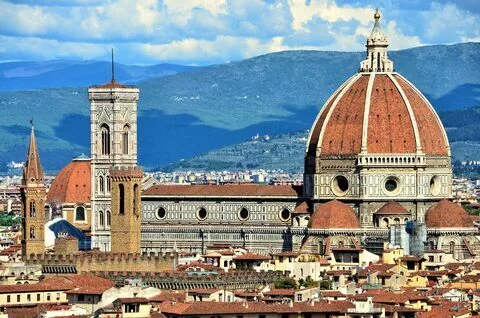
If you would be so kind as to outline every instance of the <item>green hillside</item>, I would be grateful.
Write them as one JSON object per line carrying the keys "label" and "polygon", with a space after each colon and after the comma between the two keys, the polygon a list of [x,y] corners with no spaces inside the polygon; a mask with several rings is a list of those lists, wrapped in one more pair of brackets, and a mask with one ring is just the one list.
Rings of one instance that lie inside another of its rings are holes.
{"label": "green hillside", "polygon": [[[257,133],[274,135],[309,129],[323,103],[343,81],[355,73],[364,53],[304,51],[288,51],[265,55],[241,61],[207,67],[192,71],[139,82],[141,93],[139,104],[139,159],[141,164],[147,167],[163,166],[213,150],[244,141]],[[89,154],[89,108],[86,88],[72,89],[53,89],[0,93],[0,162],[24,160],[29,129],[28,121],[34,116],[43,164],[48,169],[58,169],[82,152]],[[390,53],[397,70],[425,93],[437,110],[451,110],[478,105],[480,94],[480,43],[466,43],[447,46],[443,45],[415,48]]]}

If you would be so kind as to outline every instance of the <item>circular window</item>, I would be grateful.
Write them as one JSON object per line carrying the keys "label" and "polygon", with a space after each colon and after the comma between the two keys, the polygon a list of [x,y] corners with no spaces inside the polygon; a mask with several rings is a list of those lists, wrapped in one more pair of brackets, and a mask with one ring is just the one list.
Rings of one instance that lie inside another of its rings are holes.
{"label": "circular window", "polygon": [[166,211],[163,207],[159,207],[156,212],[156,215],[157,219],[164,219],[166,216]]}
{"label": "circular window", "polygon": [[289,220],[291,216],[291,212],[286,208],[282,209],[280,213],[280,217],[282,221],[287,221]]}
{"label": "circular window", "polygon": [[389,192],[393,192],[398,189],[398,184],[396,180],[392,178],[390,178],[386,180],[385,185],[385,189]]}
{"label": "circular window", "polygon": [[249,217],[249,212],[246,208],[242,208],[239,213],[239,218],[243,221],[247,220]]}
{"label": "circular window", "polygon": [[202,207],[202,209],[201,207],[197,213],[197,218],[200,220],[205,220],[207,217],[207,213],[206,209]]}
{"label": "circular window", "polygon": [[400,181],[397,177],[393,176],[389,176],[391,177],[387,177],[384,181],[383,187],[383,191],[386,195],[391,196],[397,195],[401,190],[401,185]]}
{"label": "circular window", "polygon": [[334,178],[332,184],[332,189],[335,195],[340,196],[342,196],[346,194],[349,189],[349,182],[347,178],[345,176],[339,175]]}
{"label": "circular window", "polygon": [[430,181],[430,190],[432,195],[437,196],[440,192],[441,188],[441,184],[440,179],[438,176],[433,176]]}

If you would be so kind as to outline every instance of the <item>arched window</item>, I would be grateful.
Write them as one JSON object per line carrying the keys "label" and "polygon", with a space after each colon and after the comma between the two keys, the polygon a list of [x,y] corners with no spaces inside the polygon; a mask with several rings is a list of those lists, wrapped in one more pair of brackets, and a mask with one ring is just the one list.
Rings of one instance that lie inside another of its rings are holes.
{"label": "arched window", "polygon": [[106,226],[109,227],[110,227],[111,223],[111,215],[110,211],[106,211]]}
{"label": "arched window", "polygon": [[344,242],[343,241],[339,241],[338,243],[338,247],[341,248],[345,247],[344,246]]}
{"label": "arched window", "polygon": [[383,221],[383,223],[384,227],[388,227],[389,225],[389,219],[388,218],[384,218]]}
{"label": "arched window", "polygon": [[119,184],[119,214],[124,214],[125,212],[125,199],[124,186],[123,184]]}
{"label": "arched window", "polygon": [[324,255],[324,251],[323,242],[324,241],[320,240],[318,242],[318,252],[320,255]]}
{"label": "arched window", "polygon": [[107,193],[110,193],[111,189],[111,180],[109,176],[106,177],[107,183],[107,189],[106,187]]}
{"label": "arched window", "polygon": [[400,219],[399,218],[395,218],[394,221],[395,225],[400,225]]}
{"label": "arched window", "polygon": [[30,226],[30,239],[35,239],[36,237],[35,228],[34,226]]}
{"label": "arched window", "polygon": [[138,194],[139,188],[138,184],[135,184],[133,188],[133,211],[134,215],[138,215],[137,206],[137,199],[139,196],[139,192]]}
{"label": "arched window", "polygon": [[36,204],[34,200],[30,201],[30,217],[36,217]]}
{"label": "arched window", "polygon": [[85,218],[85,208],[82,206],[77,206],[75,212],[75,221],[85,222],[83,221],[87,220]]}
{"label": "arched window", "polygon": [[129,152],[129,133],[130,129],[129,125],[125,125],[123,128],[122,137],[122,150],[123,154],[128,154]]}
{"label": "arched window", "polygon": [[455,249],[455,243],[456,242],[452,241],[449,244],[449,253],[453,255],[454,255]]}
{"label": "arched window", "polygon": [[104,180],[103,176],[99,176],[99,181],[98,179],[99,187],[99,193],[103,194],[104,192]]}
{"label": "arched window", "polygon": [[104,124],[102,124],[101,127],[100,132],[101,130],[101,146],[102,146],[101,150],[101,154],[104,155],[109,155],[110,153],[110,130],[108,125]]}
{"label": "arched window", "polygon": [[99,211],[99,227],[104,227],[104,215],[103,211]]}

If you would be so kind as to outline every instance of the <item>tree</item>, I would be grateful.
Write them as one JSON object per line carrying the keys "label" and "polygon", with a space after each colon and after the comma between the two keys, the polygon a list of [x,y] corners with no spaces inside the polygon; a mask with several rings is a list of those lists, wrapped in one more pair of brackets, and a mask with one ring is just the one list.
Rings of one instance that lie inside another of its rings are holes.
{"label": "tree", "polygon": [[275,281],[274,286],[275,284],[275,288],[280,289],[293,289],[297,288],[297,284],[295,280],[292,278],[286,278],[288,279],[283,279]]}

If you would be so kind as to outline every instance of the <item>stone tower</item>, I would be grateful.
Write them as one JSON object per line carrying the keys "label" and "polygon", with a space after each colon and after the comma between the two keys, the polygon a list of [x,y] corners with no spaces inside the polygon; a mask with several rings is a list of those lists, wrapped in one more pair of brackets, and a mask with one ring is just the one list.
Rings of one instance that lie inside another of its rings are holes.
{"label": "stone tower", "polygon": [[91,114],[91,186],[92,234],[92,247],[97,248],[101,251],[109,251],[111,244],[110,236],[111,218],[111,182],[109,174],[110,169],[118,166],[127,167],[135,167],[137,163],[137,103],[139,96],[139,89],[135,87],[121,84],[115,81],[113,75],[113,62],[112,64],[112,81],[104,85],[93,86],[88,89]]}
{"label": "stone tower", "polygon": [[44,177],[39,155],[33,125],[32,127],[30,141],[23,173],[21,193],[22,195],[23,215],[22,224],[22,254],[24,259],[29,257],[32,254],[43,254],[45,249],[44,236],[45,214],[44,204],[46,197],[46,189],[44,183]]}
{"label": "stone tower", "polygon": [[111,252],[116,253],[141,253],[141,216],[142,212],[141,199],[141,184],[143,177],[143,170],[139,167],[124,167],[116,166],[110,170],[110,176],[112,183],[112,188],[111,192],[112,200],[111,248]]}

